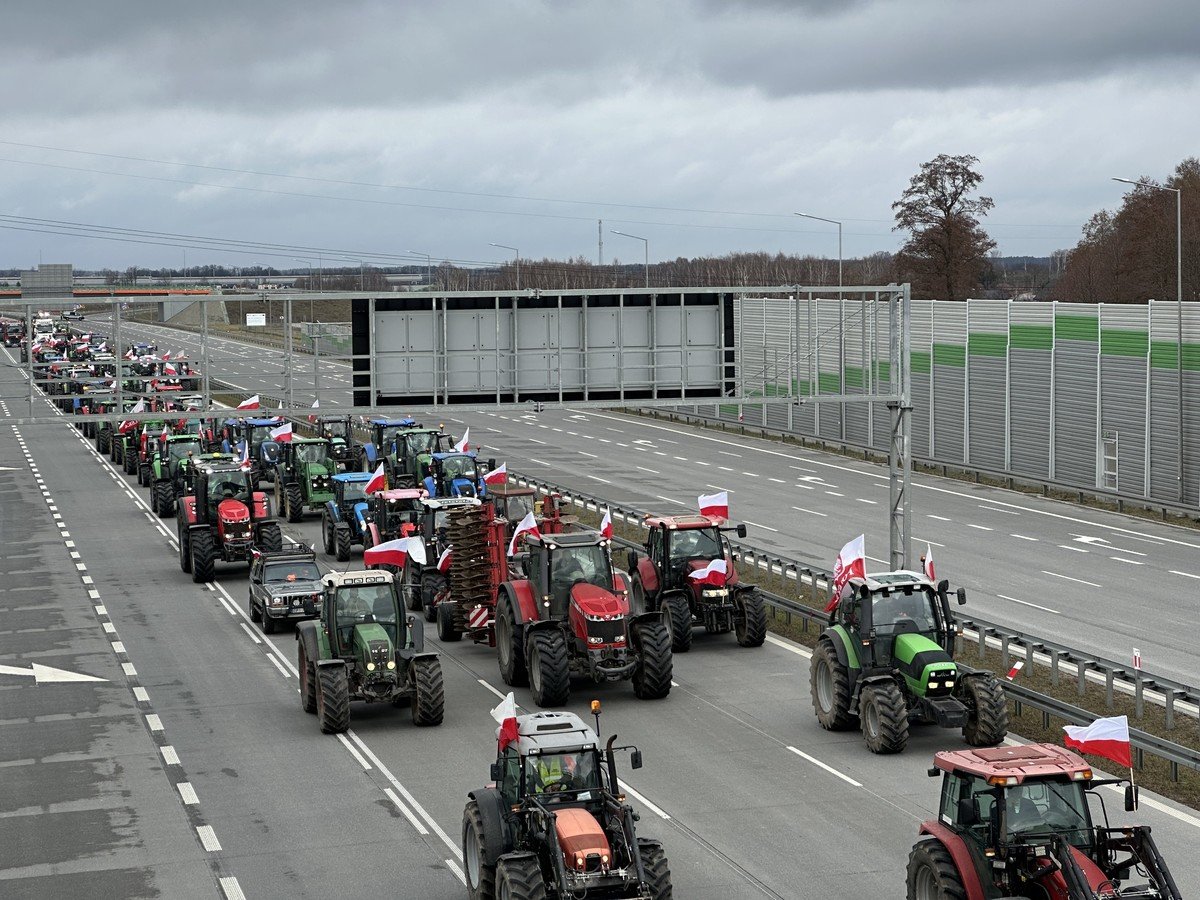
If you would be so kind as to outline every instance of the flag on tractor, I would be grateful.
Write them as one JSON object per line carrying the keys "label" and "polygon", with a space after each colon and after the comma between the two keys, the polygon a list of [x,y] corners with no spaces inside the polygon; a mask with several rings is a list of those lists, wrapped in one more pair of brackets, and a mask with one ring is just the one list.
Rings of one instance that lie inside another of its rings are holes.
{"label": "flag on tractor", "polygon": [[368,495],[386,489],[387,485],[386,471],[385,464],[381,462],[364,489],[364,493]]}
{"label": "flag on tractor", "polygon": [[436,565],[437,570],[442,573],[448,572],[450,568],[452,557],[452,545],[445,548],[440,555]]}
{"label": "flag on tractor", "polygon": [[286,422],[268,432],[270,439],[274,441],[288,443],[292,441],[293,435],[292,422]]}
{"label": "flag on tractor", "polygon": [[689,578],[701,584],[721,587],[725,585],[727,580],[727,567],[725,558],[711,560],[703,569],[699,569],[690,573]]}
{"label": "flag on tractor", "polygon": [[600,523],[600,533],[603,538],[607,540],[611,540],[613,535],[613,529],[611,515],[607,509]]}
{"label": "flag on tractor", "polygon": [[845,545],[839,553],[835,562],[833,586],[830,599],[824,611],[831,612],[837,605],[844,587],[852,576],[865,577],[865,535],[860,535]]}
{"label": "flag on tractor", "polygon": [[1063,725],[1065,735],[1064,742],[1066,746],[1085,753],[1103,757],[1128,768],[1132,768],[1131,745],[1127,715],[1095,719],[1090,725],[1085,726]]}
{"label": "flag on tractor", "polygon": [[260,404],[260,398],[258,394],[255,394],[239,403],[236,408],[245,410],[258,409]]}
{"label": "flag on tractor", "polygon": [[924,556],[924,573],[927,579],[932,582],[936,582],[935,570],[932,551],[931,544],[927,543],[927,552]]}
{"label": "flag on tractor", "polygon": [[470,451],[469,438],[469,427],[465,430],[461,439],[453,446],[454,452],[465,453]]}
{"label": "flag on tractor", "polygon": [[494,720],[500,724],[497,730],[498,749],[502,753],[509,744],[516,743],[519,737],[514,694],[510,691],[499,705],[491,710],[491,714]]}
{"label": "flag on tractor", "polygon": [[506,461],[484,476],[484,482],[488,487],[501,486],[507,483],[507,476]]}
{"label": "flag on tractor", "polygon": [[698,497],[698,504],[701,515],[728,520],[729,513],[728,491],[721,491],[710,495],[702,495]]}
{"label": "flag on tractor", "polygon": [[[318,416],[314,414],[310,414],[308,417],[308,421],[311,423],[316,423]],[[315,410],[319,408],[319,398],[313,403],[311,408]]]}
{"label": "flag on tractor", "polygon": [[419,537],[406,537],[383,543],[365,550],[363,556],[364,564],[368,566],[377,565],[390,565],[399,568],[403,568],[410,557],[420,565],[426,564],[425,545],[423,539]]}
{"label": "flag on tractor", "polygon": [[536,520],[532,512],[528,512],[518,525],[513,534],[508,550],[508,556],[513,556],[516,551],[517,542],[520,535],[527,533],[537,537],[541,537]]}

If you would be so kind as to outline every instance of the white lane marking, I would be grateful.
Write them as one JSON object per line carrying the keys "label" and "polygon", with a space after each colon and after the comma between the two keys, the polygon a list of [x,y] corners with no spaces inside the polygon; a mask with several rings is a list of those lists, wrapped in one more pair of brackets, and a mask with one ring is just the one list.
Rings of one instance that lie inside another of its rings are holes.
{"label": "white lane marking", "polygon": [[200,840],[205,850],[209,852],[216,852],[221,851],[222,847],[218,839],[212,826],[208,825],[203,825],[196,828]]}
{"label": "white lane marking", "polygon": [[121,664],[124,674],[128,677],[136,677],[137,673],[135,667],[132,663],[125,662]]}
{"label": "white lane marking", "polygon": [[168,765],[181,765],[179,758],[176,751],[172,745],[165,745],[160,748],[164,761]]}
{"label": "white lane marking", "polygon": [[538,439],[533,438],[529,438],[530,441],[541,445],[546,445],[546,442]]}
{"label": "white lane marking", "polygon": [[1194,579],[1200,580],[1200,575],[1185,572],[1176,570],[1170,570],[1171,574],[1175,574],[1181,576]]}
{"label": "white lane marking", "polygon": [[1021,513],[1017,511],[1001,509],[989,504],[977,504],[978,508],[984,509],[993,512],[1019,516]]}
{"label": "white lane marking", "polygon": [[451,858],[446,858],[444,861],[453,874],[461,881],[464,886],[466,885],[466,877],[462,870],[455,860]]}
{"label": "white lane marking", "polygon": [[786,480],[773,477],[769,477],[768,480],[775,483],[782,484],[787,484]]}
{"label": "white lane marking", "polygon": [[743,520],[746,524],[754,527],[763,529],[774,533],[778,533],[780,531],[778,529],[768,526],[753,522],[749,520]]}
{"label": "white lane marking", "polygon": [[671,816],[646,798],[634,789],[625,781],[618,779],[619,786],[628,794],[632,796],[650,811],[664,820],[670,820]]}
{"label": "white lane marking", "polygon": [[838,492],[826,490],[825,494],[832,496],[838,497],[842,497],[845,495]]}
{"label": "white lane marking", "polygon": [[722,471],[729,472],[735,471],[732,468],[724,466],[718,466],[717,468]]}
{"label": "white lane marking", "polygon": [[1149,538],[1137,536],[1133,534],[1127,534],[1126,536],[1133,540],[1158,546],[1162,545],[1162,541],[1154,540]]}
{"label": "white lane marking", "polygon": [[253,629],[244,622],[241,622],[240,626],[255,644],[261,644],[262,642]]}
{"label": "white lane marking", "polygon": [[796,506],[792,506],[794,510],[814,515],[821,517],[827,517],[826,513],[816,511]]}
{"label": "white lane marking", "polygon": [[1110,559],[1121,562],[1140,566],[1145,564],[1143,563],[1145,562],[1132,560],[1116,556],[1112,556]]}
{"label": "white lane marking", "polygon": [[711,466],[711,463],[699,460],[695,460],[695,464],[702,466]]}
{"label": "white lane marking", "polygon": [[747,472],[740,473],[744,476],[749,477],[760,477],[757,473]]}
{"label": "white lane marking", "polygon": [[932,514],[927,514],[927,518],[929,518],[937,521],[948,522],[952,521],[952,519]]}
{"label": "white lane marking", "polygon": [[741,458],[741,454],[733,452],[721,450],[718,450],[719,455],[720,454],[737,458]]}
{"label": "white lane marking", "polygon": [[639,466],[634,467],[640,470],[653,474],[662,474],[657,470],[655,470],[645,467],[639,465]]}
{"label": "white lane marking", "polygon": [[1098,588],[1102,586],[1101,585],[1091,582],[1063,575],[1045,570],[1041,573],[1062,579]]}
{"label": "white lane marking", "polygon": [[356,733],[349,731],[348,736],[375,765],[377,769],[405,799],[411,806],[454,853],[458,853],[460,849],[412,795],[395,777],[391,772]]}
{"label": "white lane marking", "polygon": [[788,745],[787,749],[797,755],[833,775],[854,786],[860,788],[864,786],[861,783],[820,760],[804,752],[793,746]]}
{"label": "white lane marking", "polygon": [[1058,545],[1059,548],[1082,553],[1087,553],[1090,552],[1086,549],[1069,545]]}
{"label": "white lane marking", "polygon": [[344,734],[338,733],[336,736],[339,740],[359,763],[364,770],[369,770],[373,767],[362,755],[352,743],[346,738]]}
{"label": "white lane marking", "polygon": [[911,539],[918,544],[921,543],[926,543],[932,546],[945,547],[946,545],[923,538],[915,537],[915,536]]}
{"label": "white lane marking", "polygon": [[150,701],[146,688],[138,686],[140,687],[133,687],[132,691],[136,700],[142,703],[149,703]]}
{"label": "white lane marking", "polygon": [[225,900],[246,900],[245,895],[241,888],[237,878],[233,875],[219,878],[219,884],[225,896]]}
{"label": "white lane marking", "polygon": [[985,526],[969,523],[967,523],[967,527],[978,530],[989,531],[989,532],[993,530],[992,528]]}
{"label": "white lane marking", "polygon": [[126,650],[123,643],[124,642],[116,641],[111,644],[114,653],[119,654],[124,654]]}
{"label": "white lane marking", "polygon": [[671,503],[682,506],[688,506],[688,504],[671,498],[659,495],[653,495],[658,499]]}
{"label": "white lane marking", "polygon": [[115,634],[116,630],[115,626],[110,622],[105,622],[101,624],[103,629],[107,634]]}
{"label": "white lane marking", "polygon": [[550,466],[550,463],[534,458],[529,458],[529,461],[533,463],[545,466]]}
{"label": "white lane marking", "polygon": [[858,502],[873,505],[877,505],[877,501],[872,500],[863,498],[856,498]]}
{"label": "white lane marking", "polygon": [[96,614],[100,616],[106,616],[107,612],[106,607],[102,605],[96,605],[95,610]]}
{"label": "white lane marking", "polygon": [[483,679],[477,679],[478,683],[501,700],[505,699],[507,695],[499,690]]}
{"label": "white lane marking", "polygon": [[612,482],[608,480],[602,478],[598,476],[591,475],[587,475],[588,478],[594,480],[607,484],[611,484]]}
{"label": "white lane marking", "polygon": [[595,459],[600,457],[596,454],[594,454],[584,451],[576,451],[581,455]]}
{"label": "white lane marking", "polygon": [[766,641],[787,651],[810,660],[812,653],[808,648],[793,643],[780,638],[772,634],[766,634]]}
{"label": "white lane marking", "polygon": [[179,782],[177,786],[183,802],[186,805],[195,805],[199,804],[199,800],[193,785],[189,782]]}
{"label": "white lane marking", "polygon": [[1011,537],[1022,540],[1032,542],[1039,542],[1039,538],[1030,537],[1014,533],[1009,535]]}
{"label": "white lane marking", "polygon": [[282,666],[274,654],[268,654],[268,658],[285,678],[290,677],[290,673]]}
{"label": "white lane marking", "polygon": [[1059,611],[1027,601],[1022,600],[1006,595],[996,594],[997,597],[1019,604],[1058,615]]}
{"label": "white lane marking", "polygon": [[[1178,810],[1152,797],[1142,796],[1138,799],[1140,804],[1147,805],[1179,821],[1200,829],[1200,818]],[[1107,785],[1108,789],[1116,793],[1123,793],[1124,789],[1121,785]]]}
{"label": "white lane marking", "polygon": [[673,458],[677,461],[679,461],[688,462],[689,460],[684,457],[676,456]]}

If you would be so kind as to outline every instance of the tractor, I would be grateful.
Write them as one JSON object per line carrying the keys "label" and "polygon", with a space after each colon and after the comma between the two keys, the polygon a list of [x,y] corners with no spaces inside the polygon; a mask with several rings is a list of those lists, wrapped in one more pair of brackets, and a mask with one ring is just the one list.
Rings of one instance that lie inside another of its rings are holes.
{"label": "tractor", "polygon": [[316,419],[314,426],[317,436],[328,439],[330,446],[330,454],[342,471],[350,471],[355,462],[356,443],[353,433],[353,427],[349,416],[334,417],[321,416]]}
{"label": "tractor", "polygon": [[150,506],[159,517],[166,518],[174,515],[177,497],[188,493],[190,472],[195,462],[203,453],[203,442],[199,437],[189,434],[168,435],[165,441],[160,440],[158,452],[152,455],[150,477]]}
{"label": "tractor", "polygon": [[461,510],[481,507],[481,501],[477,498],[451,498],[431,499],[422,495],[415,532],[421,536],[425,544],[426,563],[422,564],[410,557],[407,561],[404,571],[401,591],[412,611],[424,611],[426,620],[433,623],[436,619],[436,604],[448,587],[447,575],[438,569],[437,563],[450,543],[448,536],[452,515]]}
{"label": "tractor", "polygon": [[[738,644],[743,647],[759,647],[764,643],[767,629],[765,606],[756,586],[742,583],[735,568],[731,551],[723,532],[733,531],[743,539],[746,534],[745,525],[725,526],[724,519],[702,515],[650,516],[643,521],[649,531],[644,556],[633,550],[629,551],[632,607],[640,611],[662,611],[672,638],[673,653],[686,652],[690,649],[694,626],[701,625],[711,634],[734,632]],[[702,578],[698,577],[714,559],[725,561],[725,571]]]}
{"label": "tractor", "polygon": [[433,454],[452,450],[453,443],[451,436],[440,429],[414,427],[399,432],[394,439],[393,450],[387,457],[389,483],[399,486],[416,486],[423,476],[432,459]]}
{"label": "tractor", "polygon": [[[247,444],[252,474],[256,486],[264,479],[274,482],[275,476],[274,468],[278,455],[278,444],[271,440],[270,432],[282,424],[283,420],[278,417],[259,419],[230,419],[225,422],[222,431],[223,435],[222,450],[227,453],[238,452]],[[264,444],[270,445],[264,449]]]}
{"label": "tractor", "polygon": [[[1006,897],[1090,900],[1125,897],[1161,900],[1180,900],[1181,895],[1147,825],[1111,827],[1100,786],[1122,784],[1120,779],[1096,779],[1088,763],[1078,754],[1053,744],[1031,744],[1019,746],[937,752],[928,775],[942,778],[939,817],[920,824],[920,838],[910,852],[906,876],[908,900],[982,899]],[[1125,786],[1125,811],[1137,809],[1137,789]],[[1099,806],[1105,825],[1094,824],[1089,797]]]}
{"label": "tractor", "polygon": [[[423,484],[430,497],[475,497],[486,498],[487,488],[475,454],[471,452],[461,452],[433,453],[426,468]],[[495,460],[488,460],[488,470],[495,468]]]}
{"label": "tractor", "polygon": [[558,533],[573,530],[579,523],[578,517],[564,514],[561,494],[551,493],[541,499],[537,490],[531,487],[520,487],[514,484],[488,485],[488,499],[494,503],[497,516],[508,523],[510,537],[514,529],[529,513],[533,513],[542,534]]}
{"label": "tractor", "polygon": [[426,498],[424,489],[390,489],[373,493],[367,500],[366,520],[367,530],[364,536],[364,549],[404,537],[418,532],[423,511],[421,501]]}
{"label": "tractor", "polygon": [[373,472],[381,462],[394,454],[394,446],[397,435],[408,429],[422,427],[413,418],[395,419],[372,419],[367,424],[370,439],[365,443],[356,445],[354,449],[355,457],[352,469]]}
{"label": "tractor", "polygon": [[354,544],[363,544],[368,525],[366,517],[367,503],[365,488],[372,477],[368,472],[346,472],[331,476],[333,497],[325,503],[322,512],[323,547],[326,554],[335,556],[339,562],[349,561]]}
{"label": "tractor", "polygon": [[[948,598],[948,581],[936,585],[917,572],[899,571],[850,578],[812,655],[810,671],[811,697],[818,722],[827,730],[836,731],[859,726],[870,751],[881,754],[900,753],[907,744],[910,721],[961,729],[965,741],[973,746],[997,745],[1005,739],[1010,718],[1000,681],[989,671],[961,672],[954,661],[955,623]],[[965,589],[957,589],[958,604],[966,603]]]}
{"label": "tractor", "polygon": [[[276,507],[288,522],[301,522],[305,508],[319,509],[334,498],[333,477],[337,472],[338,464],[331,454],[330,440],[323,438],[303,438],[295,435],[291,440],[276,444],[277,452],[275,487]],[[273,441],[262,445],[268,449]]]}
{"label": "tractor", "polygon": [[[672,657],[670,636],[660,612],[630,614],[626,575],[613,569],[608,541],[596,532],[583,531],[524,538],[528,552],[518,561],[521,574],[494,587],[495,639],[501,676],[508,685],[529,684],[538,706],[562,706],[569,700],[571,675],[587,676],[596,682],[630,679],[638,699],[659,699],[667,696],[671,687]],[[453,592],[455,560],[451,557],[451,588]]]}
{"label": "tractor", "polygon": [[[547,897],[598,900],[669,900],[673,895],[668,860],[660,842],[636,835],[637,815],[628,804],[616,770],[616,752],[630,750],[632,770],[642,767],[642,755],[635,747],[614,747],[615,735],[602,745],[596,731],[571,712],[540,712],[516,717],[516,739],[498,743],[497,761],[491,765],[491,783],[469,793],[462,824],[463,868],[470,900],[542,900]],[[599,701],[592,701],[593,712],[599,717]]]}
{"label": "tractor", "polygon": [[179,498],[177,508],[180,566],[183,571],[191,573],[194,583],[211,582],[214,577],[216,560],[250,562],[254,550],[276,551],[282,548],[282,534],[278,522],[271,517],[268,498],[257,490],[250,473],[238,464],[220,462],[197,465],[193,474],[190,492]]}
{"label": "tractor", "polygon": [[438,654],[424,650],[423,626],[418,617],[404,614],[391,573],[382,571],[360,571],[325,574],[320,619],[299,622],[296,627],[301,704],[305,712],[317,714],[322,733],[343,733],[350,727],[350,700],[409,705],[413,722],[421,727],[442,724],[444,705],[443,678]]}

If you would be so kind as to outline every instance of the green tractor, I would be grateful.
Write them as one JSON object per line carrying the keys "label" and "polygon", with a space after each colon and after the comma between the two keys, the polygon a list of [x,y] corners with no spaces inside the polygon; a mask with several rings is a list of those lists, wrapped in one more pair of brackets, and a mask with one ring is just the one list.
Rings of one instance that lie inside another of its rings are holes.
{"label": "green tractor", "polygon": [[339,467],[339,471],[349,471],[356,461],[357,444],[353,431],[353,427],[349,416],[319,416],[314,425],[317,435],[328,440],[330,444],[330,454]]}
{"label": "green tractor", "polygon": [[334,497],[333,476],[338,473],[338,462],[332,453],[331,442],[325,438],[305,438],[296,436],[289,441],[278,444],[279,454],[276,466],[275,493],[276,507],[289,523],[301,522],[306,507],[319,510]]}
{"label": "green tractor", "polygon": [[419,726],[440,725],[444,716],[444,687],[439,655],[424,650],[423,625],[416,615],[404,615],[391,572],[375,570],[327,574],[323,580],[324,588],[320,619],[299,622],[296,627],[301,704],[305,712],[317,715],[323,733],[343,733],[350,727],[350,701],[389,702],[396,706],[409,705],[413,722]]}
{"label": "green tractor", "polygon": [[176,498],[188,492],[187,478],[192,469],[194,461],[203,454],[203,442],[198,436],[191,434],[171,434],[164,440],[160,438],[157,452],[150,456],[150,504],[153,511],[162,519],[175,515]]}
{"label": "green tractor", "polygon": [[[822,727],[833,732],[859,726],[870,750],[884,755],[905,750],[911,721],[961,729],[965,740],[973,746],[990,746],[1004,741],[1010,721],[1002,683],[990,671],[961,672],[954,661],[955,622],[950,609],[947,580],[935,585],[917,572],[901,571],[850,578],[811,657],[810,682],[814,711]],[[958,604],[966,603],[965,589],[957,589]]]}

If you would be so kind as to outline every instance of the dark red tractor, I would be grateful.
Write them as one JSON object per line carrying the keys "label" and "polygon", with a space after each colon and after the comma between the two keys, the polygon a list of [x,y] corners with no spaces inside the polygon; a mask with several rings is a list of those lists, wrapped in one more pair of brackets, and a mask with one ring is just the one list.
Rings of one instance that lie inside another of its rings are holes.
{"label": "dark red tractor", "polygon": [[278,551],[282,548],[282,534],[279,523],[272,517],[267,494],[254,489],[249,471],[237,463],[223,462],[197,465],[192,481],[192,492],[179,498],[177,507],[180,565],[183,572],[190,572],[196,583],[213,581],[216,560],[251,562],[253,550]]}

